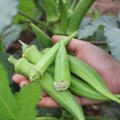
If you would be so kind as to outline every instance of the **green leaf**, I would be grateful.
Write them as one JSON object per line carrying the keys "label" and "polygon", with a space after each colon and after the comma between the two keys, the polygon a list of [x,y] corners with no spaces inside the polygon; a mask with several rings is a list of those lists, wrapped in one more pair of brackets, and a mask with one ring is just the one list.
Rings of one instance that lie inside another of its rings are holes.
{"label": "green leaf", "polygon": [[85,28],[81,28],[79,29],[78,38],[81,39],[85,39],[89,37],[94,35],[94,33],[98,30],[100,26],[109,27],[107,26],[112,27],[117,27],[117,23],[114,18],[113,16],[103,16],[101,17],[97,20],[92,22],[91,24],[84,27]]}
{"label": "green leaf", "polygon": [[8,80],[7,75],[7,73],[5,69],[1,63],[0,64],[0,120],[19,120],[16,118],[16,114],[17,108],[16,103],[10,89]]}
{"label": "green leaf", "polygon": [[2,41],[3,39],[3,45],[6,47],[4,48],[8,48],[11,44],[12,42],[16,41],[16,40],[19,36],[22,30],[22,25],[13,25],[11,26],[4,31],[3,35],[2,39],[3,37]]}
{"label": "green leaf", "polygon": [[2,32],[4,28],[11,24],[12,22],[13,17],[17,14],[17,10],[18,0],[0,0],[0,34]]}
{"label": "green leaf", "polygon": [[8,60],[9,54],[5,52],[0,52],[0,61],[3,65],[6,70],[7,71],[9,80],[11,80],[12,76],[14,72],[14,68],[13,65],[10,64]]}
{"label": "green leaf", "polygon": [[[35,11],[36,13],[36,6],[33,0],[19,0],[19,4],[18,9],[24,12],[31,17],[33,17],[33,19],[36,15]],[[25,17],[18,14],[15,18],[14,21],[16,23],[18,23],[20,21],[25,21],[28,19],[26,18]]]}
{"label": "green leaf", "polygon": [[19,112],[17,116],[18,118],[18,120],[35,120],[36,113],[35,108],[35,107],[37,104],[37,103],[40,99],[40,98],[42,91],[40,88],[40,86],[39,82],[36,82],[32,83],[26,86],[21,89],[20,93],[18,93],[16,97],[16,101],[18,106],[18,112]]}
{"label": "green leaf", "polygon": [[80,29],[84,29],[84,27],[85,27],[91,23],[91,19],[86,17],[82,20],[80,27]]}
{"label": "green leaf", "polygon": [[104,34],[107,39],[106,41],[109,46],[112,56],[118,60],[119,62],[120,60],[120,29],[116,27],[111,28],[107,27],[109,28],[105,28],[105,33]]}
{"label": "green leaf", "polygon": [[44,47],[42,48],[46,47],[50,47],[52,44],[50,37],[41,29],[36,26],[35,24],[31,23],[30,25],[37,38],[37,39],[41,45],[42,46]]}
{"label": "green leaf", "polygon": [[3,45],[1,38],[0,41],[0,51],[4,52],[5,50],[4,46]]}

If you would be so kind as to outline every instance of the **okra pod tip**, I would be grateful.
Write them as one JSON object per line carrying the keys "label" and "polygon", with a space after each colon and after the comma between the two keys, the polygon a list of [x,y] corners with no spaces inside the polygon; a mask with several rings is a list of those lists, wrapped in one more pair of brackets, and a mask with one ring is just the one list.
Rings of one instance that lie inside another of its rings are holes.
{"label": "okra pod tip", "polygon": [[22,46],[22,53],[24,53],[24,51],[30,46],[20,40],[19,41],[19,42]]}
{"label": "okra pod tip", "polygon": [[16,59],[11,55],[10,56],[8,59],[9,62],[14,65],[16,64],[18,60]]}

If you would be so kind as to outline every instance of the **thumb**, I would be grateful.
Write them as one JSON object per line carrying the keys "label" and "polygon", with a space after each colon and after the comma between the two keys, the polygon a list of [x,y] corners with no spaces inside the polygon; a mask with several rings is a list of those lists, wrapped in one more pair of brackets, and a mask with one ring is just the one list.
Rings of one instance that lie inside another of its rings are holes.
{"label": "thumb", "polygon": [[[72,52],[76,55],[77,55],[80,50],[80,48],[84,41],[81,41],[76,39],[72,39],[67,46],[67,49]],[[54,35],[52,38],[52,42],[55,43],[57,43],[59,40],[60,37],[62,37],[58,35]],[[67,37],[63,36],[61,36],[65,39]]]}

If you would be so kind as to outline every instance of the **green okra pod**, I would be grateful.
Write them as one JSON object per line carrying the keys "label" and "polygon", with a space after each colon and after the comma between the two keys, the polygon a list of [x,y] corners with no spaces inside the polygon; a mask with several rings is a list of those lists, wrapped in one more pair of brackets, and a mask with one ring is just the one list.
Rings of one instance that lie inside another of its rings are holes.
{"label": "green okra pod", "polygon": [[43,6],[45,10],[47,17],[47,21],[50,22],[54,22],[58,20],[59,20],[59,13],[57,9],[56,2],[55,0],[44,0],[40,1],[43,3]]}
{"label": "green okra pod", "polygon": [[60,39],[59,42],[59,46],[55,61],[55,68],[54,81],[54,85],[55,89],[59,91],[63,90],[67,90],[70,85],[70,74],[69,63],[67,54],[63,39]]}
{"label": "green okra pod", "polygon": [[14,64],[15,68],[15,70],[16,72],[21,74],[27,77],[29,76],[30,69],[34,66],[30,63],[29,63],[27,59],[23,58],[22,58],[18,60],[16,59],[12,56],[11,55],[8,59],[10,63]]}
{"label": "green okra pod", "polygon": [[[85,82],[80,78],[73,75],[72,74],[70,80],[71,78],[71,84],[70,89],[74,94],[85,97],[89,99],[98,100],[110,100],[110,99],[96,91],[95,89]],[[47,71],[53,75],[54,75],[54,65],[50,65],[52,66],[48,67]],[[106,87],[103,80],[101,82],[101,79],[96,79],[98,80],[99,80],[99,81],[104,88],[106,89]],[[28,60],[32,62],[31,63],[35,64],[32,58],[30,57],[28,57]],[[120,98],[120,95],[114,95],[119,98]],[[33,52],[32,52],[31,52],[31,56],[35,54]],[[32,50],[31,48],[29,52],[32,51]],[[74,57],[71,57],[72,60]],[[35,51],[35,53],[38,53],[36,51]],[[38,56],[40,54],[36,54]],[[38,57],[37,62],[39,59]],[[49,47],[48,49],[50,49]]]}
{"label": "green okra pod", "polygon": [[32,28],[32,29],[37,37],[37,39],[43,47],[50,47],[52,44],[52,42],[50,38],[47,34],[43,33],[45,32],[43,31],[34,24],[32,23],[30,23],[30,25]]}
{"label": "green okra pod", "polygon": [[70,18],[69,25],[68,26],[67,33],[68,35],[72,33],[78,29],[80,25],[81,21],[82,23],[83,18],[88,10],[94,2],[96,0],[80,0],[75,9]]}
{"label": "green okra pod", "polygon": [[46,48],[42,50],[42,54],[45,54],[48,50],[49,52],[50,48]]}
{"label": "green okra pod", "polygon": [[49,73],[45,73],[41,79],[40,82],[40,84],[43,90],[46,92],[55,100],[63,107],[68,111],[76,118],[78,119],[76,120],[85,120],[82,109],[81,108],[79,104],[75,99],[73,96],[68,90],[59,92],[58,90],[57,92],[53,86],[53,78]]}
{"label": "green okra pod", "polygon": [[[59,45],[59,43],[57,43],[51,48],[50,49],[50,50],[45,53],[36,64],[31,71],[31,73],[29,77],[29,79],[31,79],[33,81],[40,78],[47,69],[51,63],[55,60],[56,55]],[[69,36],[64,40],[64,44],[67,45],[71,40],[71,39],[77,35],[77,31],[74,32],[74,33]]]}
{"label": "green okra pod", "polygon": [[[90,99],[95,100],[99,100],[106,101],[110,100],[110,99],[96,91],[95,89],[85,82],[80,78],[76,76],[73,74],[71,74],[71,79],[70,77],[71,84],[69,88],[70,91],[75,94],[79,96],[80,96]],[[48,68],[48,72],[53,75],[54,75],[54,70],[55,72],[54,65],[53,65]],[[120,95],[118,94],[114,95],[118,98],[120,98]]]}
{"label": "green okra pod", "polygon": [[[57,102],[59,103],[59,105],[67,110],[74,116],[79,120],[85,120],[83,112],[81,107],[74,97],[68,90],[66,91],[62,91],[60,92],[56,91],[53,85],[53,78],[50,74],[46,72],[39,81],[40,83],[41,88],[49,95]],[[34,65],[28,62],[28,60],[24,58],[21,58],[21,59],[17,61],[18,60],[13,59],[13,57],[9,59],[10,61],[11,62],[15,64],[15,68],[16,72],[20,73],[21,74],[27,76],[25,77],[29,77],[30,70],[31,66],[33,67]]]}
{"label": "green okra pod", "polygon": [[[42,55],[39,51],[35,45],[32,45],[28,47],[23,51],[22,57],[27,59],[31,62],[35,64],[36,62],[37,64],[37,62],[41,57]],[[21,46],[24,47],[24,46],[25,45]],[[32,59],[29,59],[30,58]]]}
{"label": "green okra pod", "polygon": [[69,55],[69,59],[71,72],[75,74],[76,75],[81,78],[95,89],[96,91],[110,99],[117,102],[118,103],[120,103],[120,100],[116,97],[110,92],[108,91],[107,87],[105,88],[104,89],[103,85],[101,85],[100,81],[104,81],[103,80],[100,75],[96,72],[96,70],[91,67],[83,62],[74,57]]}

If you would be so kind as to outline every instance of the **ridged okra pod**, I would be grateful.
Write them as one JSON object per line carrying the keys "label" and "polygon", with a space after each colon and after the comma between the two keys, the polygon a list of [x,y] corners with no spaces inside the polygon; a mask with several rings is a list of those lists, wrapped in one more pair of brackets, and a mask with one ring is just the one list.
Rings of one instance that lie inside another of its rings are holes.
{"label": "ridged okra pod", "polygon": [[[34,64],[36,64],[39,59],[40,59],[42,55],[39,51],[35,45],[30,45],[32,46],[28,46],[23,52],[22,57],[27,59]],[[25,43],[24,45],[21,47],[24,47]],[[30,58],[30,59],[29,60],[29,58]]]}
{"label": "ridged okra pod", "polygon": [[[36,64],[31,71],[31,73],[29,77],[29,79],[31,79],[33,81],[40,78],[47,69],[51,63],[55,60],[56,55],[59,45],[59,43],[57,43],[51,48],[50,49],[50,50],[45,53]],[[64,44],[67,45],[71,40],[71,39],[77,35],[77,31],[74,32],[74,33],[69,36],[64,40]]]}
{"label": "ridged okra pod", "polygon": [[63,90],[67,90],[70,85],[70,74],[69,63],[67,54],[66,49],[64,44],[64,40],[62,39],[60,39],[59,42],[59,46],[55,61],[55,66],[54,81],[54,85],[55,89],[59,91]]}
{"label": "ridged okra pod", "polygon": [[116,97],[110,92],[108,91],[107,87],[105,88],[101,85],[102,84],[99,82],[103,80],[100,75],[96,72],[96,70],[91,67],[80,60],[78,60],[78,59],[74,57],[69,55],[69,60],[71,72],[75,74],[76,75],[81,78],[90,85],[98,92],[110,99],[117,102],[118,103],[120,103],[120,100]]}
{"label": "ridged okra pod", "polygon": [[47,34],[43,33],[45,32],[43,31],[34,24],[32,23],[30,23],[30,27],[31,26],[33,31],[37,37],[38,40],[43,47],[50,47],[52,44],[52,42],[50,38]]}
{"label": "ridged okra pod", "polygon": [[[75,76],[71,74],[71,79],[70,77],[71,84],[70,89],[74,94],[85,97],[89,99],[98,100],[110,100],[109,98],[96,91],[95,89],[85,82],[80,78]],[[52,65],[46,70],[53,75],[54,75],[54,65]],[[103,80],[99,79],[97,79],[105,89],[106,89],[106,87]],[[35,64],[32,58],[30,57],[26,58],[30,61],[31,61],[31,63]],[[120,98],[120,95],[114,95],[118,98]],[[34,54],[35,53],[31,52],[31,56],[34,55]],[[32,51],[32,50],[31,48],[29,52]],[[37,56],[40,54],[36,54]],[[35,52],[37,51],[34,52],[36,53],[39,51]],[[38,57],[37,62],[39,59]],[[72,59],[75,57],[71,58]],[[37,50],[36,48],[35,50]]]}
{"label": "ridged okra pod", "polygon": [[[83,112],[81,107],[74,97],[68,90],[66,91],[62,91],[60,92],[56,91],[53,85],[53,78],[50,74],[46,72],[39,81],[40,83],[41,88],[57,102],[59,103],[59,105],[70,112],[73,116],[79,120],[85,120],[84,117]],[[20,73],[21,74],[27,76],[25,77],[29,77],[29,74],[28,74],[32,65],[33,67],[34,65],[30,63],[24,58],[23,57],[21,61],[21,59],[17,61],[16,60],[12,58],[12,63],[16,62],[15,63],[15,68],[16,72]]]}
{"label": "ridged okra pod", "polygon": [[59,20],[59,14],[57,10],[56,1],[54,0],[44,0],[40,1],[43,3],[43,6],[45,10],[47,17],[47,21],[50,22],[54,22],[58,20]]}
{"label": "ridged okra pod", "polygon": [[[90,99],[95,100],[99,100],[106,101],[110,100],[110,99],[103,95],[98,92],[92,87],[80,78],[76,76],[71,73],[71,79],[70,77],[71,84],[69,88],[70,91],[75,94],[79,96],[80,96]],[[48,69],[47,71],[51,74],[54,75],[54,71],[55,71],[54,65],[51,65]],[[116,98],[120,98],[120,95],[118,94],[114,96],[118,97]]]}
{"label": "ridged okra pod", "polygon": [[60,106],[61,106],[71,113],[77,120],[85,120],[82,109],[79,104],[75,99],[73,96],[68,90],[59,92],[60,91],[56,91],[53,85],[53,78],[49,73],[45,73],[41,79],[40,82],[40,84],[43,90],[49,94],[52,98],[58,102]]}
{"label": "ridged okra pod", "polygon": [[74,11],[70,17],[69,25],[68,26],[67,33],[68,35],[72,33],[78,29],[82,20],[83,20],[83,18],[88,10],[94,2],[96,0],[80,0],[76,7]]}
{"label": "ridged okra pod", "polygon": [[16,59],[12,56],[11,55],[8,59],[10,63],[14,64],[15,68],[15,70],[16,72],[25,76],[28,77],[29,75],[30,70],[33,66],[33,64],[29,63],[27,59],[23,58],[22,58],[18,60]]}

